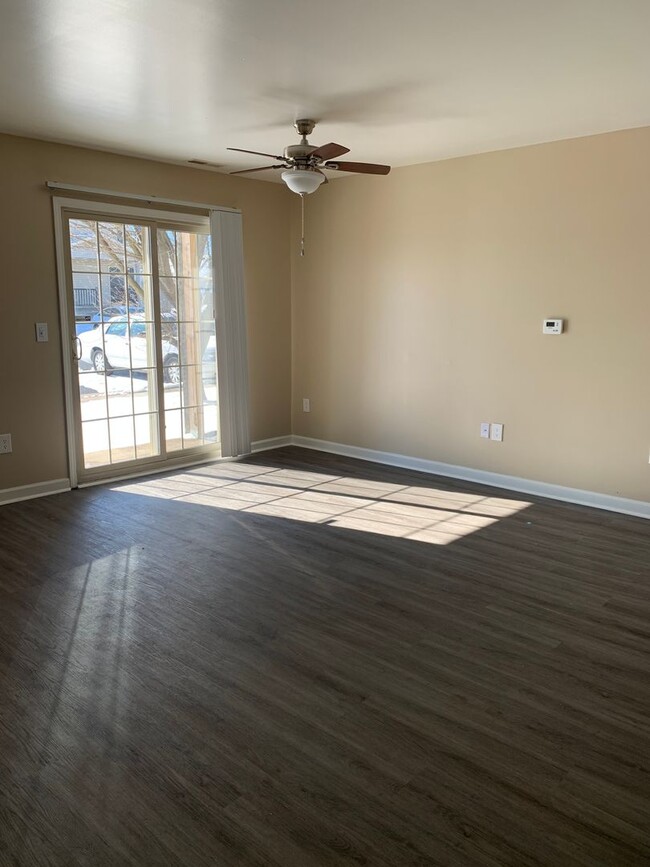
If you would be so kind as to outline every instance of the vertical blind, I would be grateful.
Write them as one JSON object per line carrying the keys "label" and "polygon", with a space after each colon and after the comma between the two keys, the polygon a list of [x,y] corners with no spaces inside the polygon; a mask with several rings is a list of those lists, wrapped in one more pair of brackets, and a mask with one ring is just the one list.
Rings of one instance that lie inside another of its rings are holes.
{"label": "vertical blind", "polygon": [[246,307],[243,260],[242,217],[240,213],[214,210],[210,216],[213,247],[213,269],[216,315],[216,330],[218,353],[218,374],[220,409],[222,455],[227,457],[247,454],[251,451],[250,431],[249,386]]}

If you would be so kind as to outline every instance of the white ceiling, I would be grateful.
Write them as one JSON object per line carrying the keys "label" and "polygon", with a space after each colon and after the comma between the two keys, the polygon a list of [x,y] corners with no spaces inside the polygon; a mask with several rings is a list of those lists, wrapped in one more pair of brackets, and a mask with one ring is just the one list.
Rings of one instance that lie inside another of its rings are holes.
{"label": "white ceiling", "polygon": [[351,147],[350,159],[404,165],[460,155],[650,124],[650,0],[259,0],[3,0],[0,33],[0,130],[173,161],[204,159],[229,169],[263,165],[266,160],[227,152],[228,145],[275,153],[296,140],[291,124],[296,117],[313,117],[321,121],[310,141],[316,145],[333,140]]}

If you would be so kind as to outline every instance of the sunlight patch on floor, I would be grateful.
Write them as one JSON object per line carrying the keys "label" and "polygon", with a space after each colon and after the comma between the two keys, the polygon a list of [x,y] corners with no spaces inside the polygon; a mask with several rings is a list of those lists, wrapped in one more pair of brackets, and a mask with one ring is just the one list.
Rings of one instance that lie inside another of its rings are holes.
{"label": "sunlight patch on floor", "polygon": [[482,529],[531,505],[524,501],[417,486],[409,486],[305,471],[236,463],[224,463],[201,467],[171,476],[153,478],[114,486],[111,490],[192,504],[311,523],[443,545]]}

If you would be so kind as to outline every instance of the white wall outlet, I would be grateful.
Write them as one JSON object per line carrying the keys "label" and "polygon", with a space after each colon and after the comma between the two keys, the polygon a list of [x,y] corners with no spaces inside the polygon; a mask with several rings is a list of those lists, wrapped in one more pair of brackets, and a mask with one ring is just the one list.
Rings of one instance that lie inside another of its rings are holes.
{"label": "white wall outlet", "polygon": [[12,452],[11,434],[0,434],[0,454],[7,454]]}
{"label": "white wall outlet", "polygon": [[302,406],[303,412],[308,413],[310,412],[310,399],[308,398],[303,398],[302,401]]}
{"label": "white wall outlet", "polygon": [[490,439],[490,423],[481,423],[480,428],[480,437]]}
{"label": "white wall outlet", "polygon": [[564,319],[544,319],[543,324],[543,334],[561,334],[563,331],[564,323]]}
{"label": "white wall outlet", "polygon": [[36,342],[48,342],[49,339],[48,334],[48,323],[35,323],[36,337]]}
{"label": "white wall outlet", "polygon": [[501,442],[503,439],[503,433],[504,425],[500,423],[491,423],[491,440]]}

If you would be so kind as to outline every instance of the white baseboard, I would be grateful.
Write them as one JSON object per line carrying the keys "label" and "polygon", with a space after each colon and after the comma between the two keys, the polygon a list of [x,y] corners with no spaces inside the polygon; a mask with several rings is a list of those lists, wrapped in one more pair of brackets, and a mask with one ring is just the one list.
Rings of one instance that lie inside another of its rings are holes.
{"label": "white baseboard", "polygon": [[588,491],[476,469],[354,446],[347,445],[300,436],[293,436],[290,441],[296,446],[369,461],[501,488],[532,495],[644,518],[650,519],[650,502],[646,502]]}
{"label": "white baseboard", "polygon": [[[538,481],[408,456],[299,436],[284,435],[251,443],[253,453],[291,445],[392,466],[448,477],[514,491],[644,518],[650,519],[650,502],[641,501],[556,485]],[[51,481],[0,490],[0,505],[26,500],[71,490],[69,479],[57,479]]]}
{"label": "white baseboard", "polygon": [[281,436],[257,441],[251,443],[251,453],[255,453],[268,450],[282,447],[292,445],[294,444],[294,438],[290,435]]}
{"label": "white baseboard", "polygon": [[71,490],[70,479],[57,479],[51,481],[10,488],[0,489],[0,505],[7,504],[58,493],[66,492]]}

